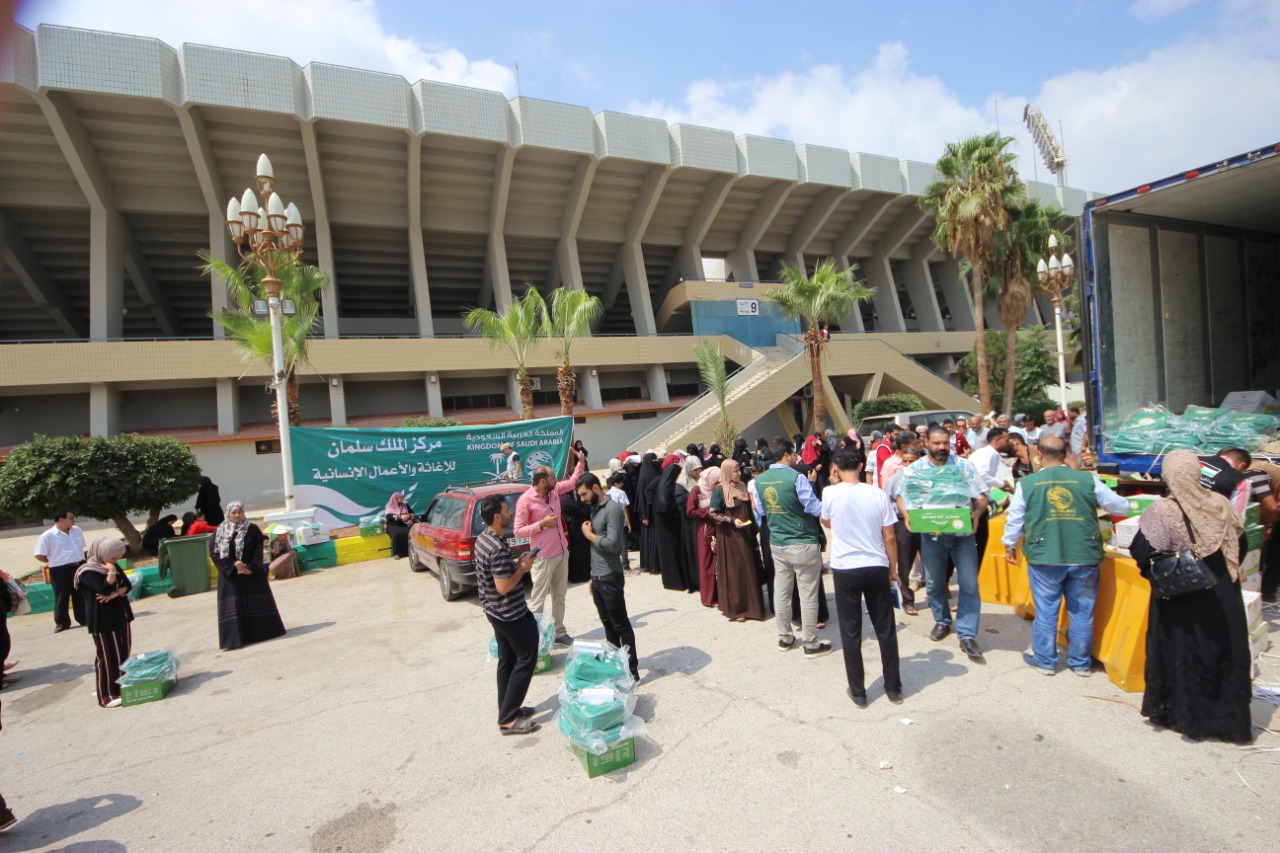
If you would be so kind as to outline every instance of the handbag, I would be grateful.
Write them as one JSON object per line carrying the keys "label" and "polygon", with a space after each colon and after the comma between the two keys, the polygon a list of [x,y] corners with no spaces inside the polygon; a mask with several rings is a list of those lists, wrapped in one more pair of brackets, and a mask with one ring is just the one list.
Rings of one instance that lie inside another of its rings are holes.
{"label": "handbag", "polygon": [[[1166,599],[1192,592],[1210,589],[1216,584],[1217,578],[1212,569],[1201,559],[1196,556],[1192,547],[1177,552],[1164,550],[1154,552],[1151,558],[1150,579],[1153,595]],[[1190,541],[1194,546],[1195,538],[1187,514],[1182,510],[1184,520]]]}

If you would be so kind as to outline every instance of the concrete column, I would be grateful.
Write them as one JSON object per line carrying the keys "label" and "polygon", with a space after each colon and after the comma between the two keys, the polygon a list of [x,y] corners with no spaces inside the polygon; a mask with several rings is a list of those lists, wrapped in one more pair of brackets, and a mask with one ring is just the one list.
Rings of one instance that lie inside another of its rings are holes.
{"label": "concrete column", "polygon": [[[841,331],[847,333],[865,333],[865,327],[862,316],[861,303],[855,303],[849,314],[841,321]],[[852,268],[854,264],[847,256],[841,255],[836,258],[838,271],[844,272]],[[861,273],[861,265],[858,269]]]}
{"label": "concrete column", "polygon": [[[513,298],[507,256],[505,250],[505,239],[503,233],[491,233],[488,237],[488,277],[496,312],[500,312],[513,303]],[[488,301],[484,300],[482,307]]]}
{"label": "concrete column", "polygon": [[889,259],[882,254],[878,253],[865,261],[863,267],[865,271],[868,284],[876,289],[873,299],[878,318],[875,330],[886,332],[906,332],[905,323],[896,291],[896,283],[893,277]]}
{"label": "concrete column", "polygon": [[577,241],[576,238],[565,237],[557,243],[556,262],[559,273],[559,281],[551,281],[550,286],[554,288],[563,284],[566,290],[583,290],[584,286]]}
{"label": "concrete column", "polygon": [[914,254],[904,265],[905,284],[917,316],[920,331],[943,331],[944,327],[940,308],[938,304],[928,263]]}
{"label": "concrete column", "polygon": [[[239,257],[227,231],[224,213],[220,212],[209,215],[209,239],[210,253],[213,258],[234,267],[239,264]],[[212,311],[216,313],[230,307],[229,295],[224,281],[218,275],[210,275],[210,295]],[[212,334],[215,339],[224,339],[226,335],[225,331],[219,323],[211,319]]]}
{"label": "concrete column", "polygon": [[407,159],[408,165],[407,186],[408,236],[412,289],[416,311],[418,332],[421,337],[434,337],[434,330],[422,227],[421,188],[421,139],[411,135],[407,142]]}
{"label": "concrete column", "polygon": [[960,279],[961,263],[958,259],[951,258],[940,264],[940,274],[938,278],[938,285],[946,301],[952,316],[952,321],[956,331],[974,331],[975,327],[971,296],[967,279]]}
{"label": "concrete column", "polygon": [[345,387],[343,377],[337,376],[330,376],[328,386],[331,417],[331,425],[335,427],[347,426],[348,421],[345,400]]}
{"label": "concrete column", "polygon": [[649,285],[642,250],[639,242],[631,242],[621,247],[624,276],[633,317],[638,335],[653,335],[657,333],[656,322],[650,296]]}
{"label": "concrete column", "polygon": [[737,281],[759,281],[760,277],[753,248],[739,246],[726,256],[726,264],[729,274]]}
{"label": "concrete column", "polygon": [[218,433],[225,435],[234,434],[240,429],[241,423],[239,389],[235,380],[227,378],[216,379]]}
{"label": "concrete column", "polygon": [[434,418],[444,417],[440,379],[437,373],[427,373],[425,379],[427,398],[428,416]]}
{"label": "concrete column", "polygon": [[581,370],[578,374],[578,381],[582,390],[584,405],[593,409],[603,409],[603,404],[601,388],[596,368],[590,367]]}
{"label": "concrete column", "polygon": [[328,286],[323,293],[321,298],[324,334],[324,338],[339,338],[339,315],[337,290],[338,284],[334,260],[332,239],[328,219],[317,217],[314,226],[318,251],[319,266],[328,278]]}
{"label": "concrete column", "polygon": [[123,337],[123,315],[124,259],[123,254],[124,222],[120,214],[107,209],[93,208],[90,217],[90,337],[94,340],[116,339]]}
{"label": "concrete column", "polygon": [[670,400],[663,364],[647,366],[646,375],[650,401],[654,403],[669,404]]}
{"label": "concrete column", "polygon": [[109,437],[118,434],[120,422],[120,395],[118,389],[113,385],[101,383],[90,384],[90,432],[92,436]]}
{"label": "concrete column", "polygon": [[516,371],[507,371],[507,388],[508,404],[515,412],[518,418],[524,415],[521,405],[520,385]]}

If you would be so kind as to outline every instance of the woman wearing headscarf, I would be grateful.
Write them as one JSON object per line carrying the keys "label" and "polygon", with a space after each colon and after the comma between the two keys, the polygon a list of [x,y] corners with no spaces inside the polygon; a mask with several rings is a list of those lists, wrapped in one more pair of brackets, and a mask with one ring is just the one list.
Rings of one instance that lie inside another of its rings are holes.
{"label": "woman wearing headscarf", "polygon": [[659,563],[657,553],[657,540],[655,532],[653,504],[656,490],[661,473],[660,463],[653,451],[648,451],[643,456],[639,465],[636,490],[636,498],[632,505],[636,507],[636,518],[640,524],[638,537],[639,565],[641,570],[650,574],[659,572]]}
{"label": "woman wearing headscarf", "polygon": [[744,484],[750,482],[751,478],[751,473],[754,463],[754,457],[744,438],[739,437],[736,441],[731,458],[738,463]]}
{"label": "woman wearing headscarf", "polygon": [[683,563],[683,551],[681,541],[681,506],[676,502],[675,481],[682,472],[678,454],[672,453],[664,458],[653,500],[653,526],[655,531],[657,558],[664,588],[674,590],[687,590],[687,571]]}
{"label": "woman wearing headscarf", "polygon": [[576,489],[571,489],[560,498],[562,517],[567,530],[568,550],[568,579],[570,583],[582,583],[590,580],[591,572],[591,543],[582,530],[583,523],[591,519],[591,507],[579,500]]}
{"label": "woman wearing headscarf", "polygon": [[710,607],[717,605],[716,556],[713,544],[716,523],[710,518],[711,496],[719,485],[722,475],[721,468],[705,467],[702,471],[694,488],[690,490],[686,505],[686,515],[695,525],[697,568],[699,575],[699,587],[703,606]]}
{"label": "woman wearing headscarf", "polygon": [[257,526],[248,522],[241,502],[232,502],[227,505],[226,518],[210,540],[210,552],[220,576],[217,588],[219,635],[220,649],[229,650],[284,635],[285,630],[270,589],[266,569],[263,564],[265,536]]}
{"label": "woman wearing headscarf", "polygon": [[182,536],[189,536],[216,532],[216,525],[211,525],[206,522],[203,511],[197,510],[184,513],[182,520]]}
{"label": "woman wearing headscarf", "polygon": [[270,561],[268,567],[271,576],[278,580],[296,578],[299,574],[299,567],[297,554],[289,540],[289,530],[282,526],[277,528],[269,546]]}
{"label": "woman wearing headscarf", "polygon": [[220,495],[218,487],[207,476],[203,476],[197,494],[194,506],[198,512],[203,513],[206,523],[215,527],[224,521],[224,513],[222,508]]}
{"label": "woman wearing headscarf", "polygon": [[1200,465],[1194,454],[1183,449],[1168,453],[1163,462],[1163,477],[1171,494],[1146,508],[1130,550],[1144,576],[1148,576],[1155,552],[1190,549],[1211,568],[1217,580],[1213,587],[1168,598],[1151,597],[1146,643],[1145,690],[1141,712],[1152,724],[1177,731],[1192,740],[1215,739],[1233,743],[1251,743],[1251,661],[1247,622],[1237,572],[1246,550],[1241,519],[1229,500],[1200,485]]}
{"label": "woman wearing headscarf", "polygon": [[761,585],[763,575],[749,494],[741,480],[741,472],[737,462],[729,458],[720,467],[722,480],[712,495],[709,515],[716,525],[716,573],[720,609],[727,618],[737,622],[766,619],[766,614]]}
{"label": "woman wearing headscarf", "polygon": [[384,514],[386,531],[391,541],[391,550],[393,559],[401,559],[409,556],[409,535],[410,527],[417,519],[411,507],[406,503],[402,492],[396,491],[391,496],[384,508]]}
{"label": "woman wearing headscarf", "polygon": [[676,509],[680,522],[681,534],[682,564],[685,574],[684,579],[686,588],[691,592],[699,590],[701,581],[699,567],[697,521],[687,515],[690,494],[697,489],[698,478],[703,468],[703,461],[696,455],[689,455],[681,463],[682,470],[676,481],[674,492]]}
{"label": "woman wearing headscarf", "polygon": [[768,442],[766,438],[762,437],[758,437],[755,441],[755,447],[753,453],[753,466],[757,471],[763,470],[769,466],[764,460],[768,452]]}
{"label": "woman wearing headscarf", "polygon": [[164,539],[176,537],[172,524],[178,520],[177,514],[170,514],[164,516],[148,527],[142,537],[142,546],[150,554],[156,554],[160,542]]}
{"label": "woman wearing headscarf", "polygon": [[89,544],[86,561],[77,570],[74,577],[74,586],[84,603],[88,631],[93,637],[96,652],[95,665],[97,700],[101,707],[115,708],[121,704],[118,680],[121,676],[121,664],[131,654],[131,634],[130,625],[133,615],[127,596],[132,584],[117,564],[126,552],[125,544],[116,538],[101,538]]}
{"label": "woman wearing headscarf", "polygon": [[719,444],[712,444],[708,450],[707,457],[704,464],[716,467],[720,467],[721,463],[726,459]]}

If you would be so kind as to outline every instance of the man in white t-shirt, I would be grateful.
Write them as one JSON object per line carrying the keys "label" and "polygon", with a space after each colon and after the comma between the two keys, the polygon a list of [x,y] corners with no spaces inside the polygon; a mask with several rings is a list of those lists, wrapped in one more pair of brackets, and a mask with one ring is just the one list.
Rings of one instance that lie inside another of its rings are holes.
{"label": "man in white t-shirt", "polygon": [[898,583],[897,565],[896,514],[893,504],[885,492],[861,481],[865,457],[849,450],[835,453],[834,464],[840,474],[840,482],[825,488],[822,497],[821,522],[831,531],[830,560],[850,698],[858,708],[867,708],[864,667],[861,654],[862,604],[864,600],[879,643],[886,697],[894,704],[902,704],[902,687],[890,585]]}

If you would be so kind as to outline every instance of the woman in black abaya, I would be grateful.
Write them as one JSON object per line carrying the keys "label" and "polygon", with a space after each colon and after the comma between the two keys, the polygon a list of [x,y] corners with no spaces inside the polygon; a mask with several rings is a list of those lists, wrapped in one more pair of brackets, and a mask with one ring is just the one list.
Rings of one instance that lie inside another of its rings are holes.
{"label": "woman in black abaya", "polygon": [[645,454],[640,464],[636,490],[635,513],[632,524],[639,524],[639,564],[642,571],[649,573],[657,573],[659,569],[657,550],[657,540],[653,518],[653,501],[661,471],[656,456],[652,451]]}
{"label": "woman in black abaya", "polygon": [[696,488],[699,476],[703,468],[702,459],[692,455],[684,459],[681,464],[682,472],[677,476],[674,490],[677,512],[680,517],[682,562],[685,574],[684,579],[685,588],[691,592],[698,591],[700,587],[698,541],[698,520],[688,517],[687,508],[690,492]]}
{"label": "woman in black abaya", "polygon": [[590,520],[590,507],[578,500],[576,490],[570,490],[561,497],[562,516],[567,527],[569,544],[568,553],[568,579],[570,583],[582,583],[590,580],[591,558],[591,544],[582,531],[583,522]]}
{"label": "woman in black abaya", "polygon": [[681,519],[683,506],[677,503],[675,492],[676,479],[681,472],[680,457],[675,453],[664,458],[653,502],[654,518],[653,525],[656,529],[656,541],[658,564],[662,577],[664,589],[687,590],[687,572],[682,548]]}

